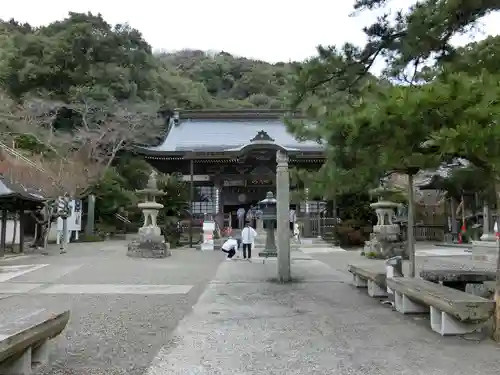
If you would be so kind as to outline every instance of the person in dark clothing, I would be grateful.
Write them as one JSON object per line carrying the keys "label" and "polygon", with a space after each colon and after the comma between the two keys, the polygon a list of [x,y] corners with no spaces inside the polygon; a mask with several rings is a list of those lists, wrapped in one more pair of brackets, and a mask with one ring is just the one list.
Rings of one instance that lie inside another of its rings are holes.
{"label": "person in dark clothing", "polygon": [[36,235],[34,241],[30,246],[32,248],[36,248],[43,247],[44,245],[44,240],[46,232],[46,228],[48,223],[41,209],[37,209],[37,210],[31,213],[32,217],[35,219],[36,225]]}

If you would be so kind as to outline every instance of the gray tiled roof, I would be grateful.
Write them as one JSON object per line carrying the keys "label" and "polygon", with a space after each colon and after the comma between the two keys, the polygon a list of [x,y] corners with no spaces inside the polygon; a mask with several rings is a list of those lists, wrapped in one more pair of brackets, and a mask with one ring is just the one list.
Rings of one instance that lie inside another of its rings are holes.
{"label": "gray tiled roof", "polygon": [[205,151],[209,152],[226,151],[235,151],[248,144],[256,136],[258,132],[263,130],[279,145],[290,151],[322,151],[324,146],[312,141],[306,141],[302,142],[297,140],[288,132],[285,124],[280,119],[183,119],[176,125],[172,125],[164,142],[160,146],[146,148],[146,151],[153,152],[194,151]]}
{"label": "gray tiled roof", "polygon": [[0,199],[18,198],[25,201],[38,202],[43,202],[44,198],[41,196],[30,192],[21,185],[14,184],[10,182],[2,177],[0,177]]}

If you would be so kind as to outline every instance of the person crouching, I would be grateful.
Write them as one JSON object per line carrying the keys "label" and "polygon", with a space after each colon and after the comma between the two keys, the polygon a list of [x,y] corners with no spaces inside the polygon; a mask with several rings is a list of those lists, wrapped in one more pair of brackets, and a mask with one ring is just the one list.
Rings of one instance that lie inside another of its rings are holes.
{"label": "person crouching", "polygon": [[236,252],[237,249],[239,249],[242,240],[230,238],[226,240],[223,244],[221,248],[222,251],[228,254],[227,259],[229,261],[231,261]]}

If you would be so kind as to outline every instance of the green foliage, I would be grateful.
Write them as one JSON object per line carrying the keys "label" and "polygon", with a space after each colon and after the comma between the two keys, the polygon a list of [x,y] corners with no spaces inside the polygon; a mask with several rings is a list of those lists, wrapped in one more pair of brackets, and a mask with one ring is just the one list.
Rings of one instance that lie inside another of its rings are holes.
{"label": "green foliage", "polygon": [[165,216],[174,216],[178,217],[185,216],[187,213],[189,198],[189,189],[187,183],[178,179],[176,176],[170,175],[163,175],[158,181],[158,188],[166,194],[157,198],[158,202],[164,205],[165,208],[164,213]]}
{"label": "green foliage", "polygon": [[96,197],[96,216],[99,222],[105,225],[117,225],[117,221],[115,214],[121,209],[135,209],[138,202],[138,199],[134,192],[125,188],[130,183],[117,173],[116,169],[111,168],[101,180],[93,189],[92,192]]}
{"label": "green foliage", "polygon": [[[287,82],[293,66],[283,63],[274,64],[231,56],[227,53],[210,53],[189,50],[173,53],[153,54],[151,46],[146,42],[139,31],[125,24],[112,25],[106,22],[101,15],[77,13],[70,13],[67,18],[41,27],[34,27],[14,21],[0,21],[0,94],[7,93],[14,101],[2,96],[0,105],[2,118],[10,118],[15,103],[25,108],[28,98],[50,102],[51,108],[30,108],[29,127],[18,133],[26,133],[15,137],[17,147],[47,156],[49,152],[33,134],[39,134],[49,124],[67,139],[74,138],[75,147],[81,147],[86,139],[78,136],[81,129],[95,133],[91,141],[102,136],[99,132],[104,126],[113,128],[97,152],[111,154],[116,151],[117,159],[110,158],[113,166],[92,190],[97,196],[97,216],[101,226],[122,226],[114,216],[118,211],[127,213],[131,222],[140,220],[134,190],[144,187],[150,170],[149,165],[130,153],[130,145],[138,143],[147,143],[146,136],[160,136],[161,130],[150,130],[154,118],[144,116],[155,109],[250,108],[283,108]],[[182,182],[170,180],[162,186],[168,194],[161,199],[167,209],[164,222],[186,213],[187,190]],[[42,123],[39,115],[50,120]],[[135,139],[136,134],[140,134],[142,139]]]}
{"label": "green foliage", "polygon": [[290,64],[274,64],[236,57],[224,52],[213,54],[201,51],[191,50],[155,55],[139,31],[125,24],[111,25],[104,20],[101,15],[70,13],[66,19],[37,28],[18,24],[14,21],[0,23],[0,85],[12,96],[19,99],[28,93],[39,92],[48,93],[50,97],[67,102],[78,100],[83,91],[86,97],[99,101],[140,99],[160,101],[168,108],[200,109],[210,107],[233,108],[241,107],[282,108],[286,85],[292,69]]}
{"label": "green foliage", "polygon": [[371,66],[375,57],[381,55],[385,57],[388,62],[388,71],[393,75],[401,75],[403,69],[410,65],[412,66],[433,57],[437,57],[439,61],[455,55],[457,49],[450,44],[453,37],[469,30],[485,15],[494,11],[500,10],[500,4],[494,0],[444,0],[440,1],[430,0],[419,1],[408,9],[398,9],[388,0],[356,0],[355,8],[359,10],[371,10],[382,7],[382,16],[379,9],[376,22],[364,29],[369,40],[359,56],[359,61],[366,66]]}
{"label": "green foliage", "polygon": [[213,54],[195,50],[186,50],[181,52],[162,54],[157,57],[171,70],[176,70],[180,76],[201,85],[212,99],[210,104],[215,107],[230,108],[255,107],[262,108],[284,108],[284,97],[287,83],[292,71],[291,65],[282,63],[273,64],[244,58],[234,57],[228,53],[222,52]]}
{"label": "green foliage", "polygon": [[50,153],[51,151],[45,145],[40,142],[33,136],[29,134],[24,134],[20,135],[14,136],[14,140],[16,148],[19,148],[24,150],[28,150],[35,153]]}
{"label": "green foliage", "polygon": [[119,175],[123,178],[125,183],[124,188],[132,191],[141,189],[146,185],[151,171],[151,167],[144,159],[125,154],[118,162],[116,166],[116,170]]}
{"label": "green foliage", "polygon": [[[493,175],[500,183],[500,142],[498,126],[499,77],[497,72],[498,38],[494,37],[462,48],[453,48],[449,42],[453,36],[469,29],[485,14],[500,9],[498,2],[491,1],[433,0],[420,1],[407,10],[385,7],[389,0],[357,0],[355,10],[371,10],[383,7],[383,15],[372,25],[364,29],[369,39],[363,49],[347,44],[342,47],[319,47],[317,56],[298,69],[293,81],[292,106],[304,110],[315,121],[314,126],[303,122],[289,123],[289,129],[300,138],[323,141],[327,146],[328,161],[323,168],[328,170],[316,176],[324,183],[316,184],[323,192],[335,185],[353,191],[372,186],[383,176],[394,171],[412,175],[423,169],[432,169],[458,158],[467,159],[479,170],[483,181],[491,182]],[[487,192],[487,187],[474,179],[469,170],[466,179],[459,175],[465,171],[457,171],[447,183],[454,185],[453,195],[466,188],[480,189]],[[384,57],[387,63],[384,77],[374,78],[368,72],[377,57]],[[430,67],[423,64],[430,61]]]}
{"label": "green foliage", "polygon": [[179,246],[180,242],[181,233],[179,229],[178,224],[181,218],[189,215],[188,209],[189,207],[189,189],[186,183],[180,180],[176,177],[172,175],[162,175],[158,182],[158,188],[164,192],[164,195],[157,198],[158,202],[164,205],[164,209],[160,211],[158,222],[161,227],[162,225],[165,241],[169,243],[172,248]]}
{"label": "green foliage", "polygon": [[155,88],[151,73],[155,66],[150,47],[138,31],[125,25],[110,26],[100,15],[71,13],[67,19],[35,29],[30,33],[22,33],[14,31],[11,35],[15,48],[8,54],[0,76],[3,87],[12,95],[19,98],[26,93],[40,90],[48,92],[54,97],[68,102],[80,87],[87,87],[94,98],[102,99],[112,97],[120,100],[136,96],[146,99]]}
{"label": "green foliage", "polygon": [[473,165],[461,168],[457,168],[451,171],[450,175],[444,178],[443,177],[435,178],[434,182],[441,190],[446,191],[448,197],[453,197],[456,201],[460,201],[463,195],[478,193],[480,198],[485,199],[491,204],[495,202],[492,198],[493,194],[492,195],[491,177],[481,169]]}

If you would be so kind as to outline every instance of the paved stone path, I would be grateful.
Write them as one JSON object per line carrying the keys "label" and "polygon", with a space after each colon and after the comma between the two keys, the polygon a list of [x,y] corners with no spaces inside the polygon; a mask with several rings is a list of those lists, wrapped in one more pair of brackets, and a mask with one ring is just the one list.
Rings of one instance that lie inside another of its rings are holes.
{"label": "paved stone path", "polygon": [[[369,260],[352,251],[313,253],[293,252],[292,272],[296,282],[285,285],[275,284],[276,261],[255,259],[252,263],[241,261],[221,262],[225,257],[219,252],[202,252],[191,250],[174,250],[172,257],[162,260],[130,259],[125,256],[125,241],[97,244],[74,244],[66,255],[25,257],[0,262],[0,318],[20,308],[69,308],[72,312],[70,322],[63,336],[58,339],[51,367],[42,369],[41,375],[65,375],[248,374],[451,374],[497,374],[500,349],[487,339],[477,342],[454,337],[443,338],[430,330],[428,320],[400,315],[350,285],[351,276],[347,271],[347,264],[365,262],[383,265],[383,261]],[[492,268],[489,264],[472,264],[466,256],[419,256],[417,260],[419,269],[425,267]]]}
{"label": "paved stone path", "polygon": [[276,273],[276,264],[272,262],[247,264],[236,262],[225,262],[219,267],[215,279],[211,282],[190,314],[182,320],[173,336],[158,353],[146,375],[187,374],[224,375],[237,374],[281,374],[285,375],[322,374],[347,374],[368,375],[407,374],[492,375],[498,373],[499,347],[487,340],[478,343],[454,337],[443,338],[429,329],[429,320],[400,315],[376,300],[367,296],[366,291],[357,290],[349,285],[350,276],[322,262],[313,259],[293,262],[293,274],[298,282],[284,285],[268,282]]}

